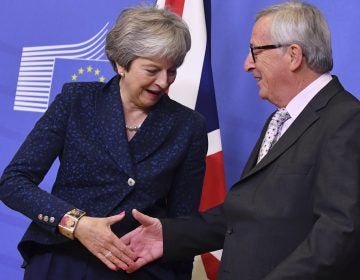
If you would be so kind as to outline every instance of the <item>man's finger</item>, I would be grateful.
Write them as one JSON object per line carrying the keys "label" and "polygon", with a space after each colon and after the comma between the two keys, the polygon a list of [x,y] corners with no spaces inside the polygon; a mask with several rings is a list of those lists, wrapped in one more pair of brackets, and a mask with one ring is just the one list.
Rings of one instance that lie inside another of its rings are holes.
{"label": "man's finger", "polygon": [[135,209],[133,209],[132,212],[133,216],[138,222],[144,226],[149,226],[153,224],[156,220],[156,219],[146,215]]}
{"label": "man's finger", "polygon": [[131,273],[137,270],[143,266],[147,264],[147,262],[142,258],[138,258],[126,271],[126,272]]}
{"label": "man's finger", "polygon": [[120,238],[120,239],[125,245],[129,245],[130,244],[133,237],[136,236],[141,229],[140,227],[137,228],[129,232]]}
{"label": "man's finger", "polygon": [[113,249],[112,249],[117,256],[124,262],[128,265],[133,263],[133,259],[134,260],[137,258],[135,253],[132,251],[130,247],[128,247],[126,243],[124,243],[122,239],[118,239],[120,240],[115,240],[113,247]]}

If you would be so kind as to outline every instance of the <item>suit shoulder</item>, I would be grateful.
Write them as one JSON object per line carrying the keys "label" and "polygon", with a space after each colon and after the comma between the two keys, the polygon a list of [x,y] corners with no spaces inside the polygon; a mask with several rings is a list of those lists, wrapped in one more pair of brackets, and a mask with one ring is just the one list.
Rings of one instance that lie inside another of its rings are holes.
{"label": "suit shoulder", "polygon": [[330,92],[334,92],[333,97],[334,98],[331,98],[329,103],[334,104],[340,103],[343,106],[360,107],[360,102],[358,98],[344,88],[337,77],[338,76],[333,76],[333,78],[323,90],[324,90],[325,94],[326,94],[328,90]]}
{"label": "suit shoulder", "polygon": [[61,100],[64,102],[69,102],[73,104],[79,104],[77,103],[86,104],[93,103],[98,95],[100,95],[103,91],[105,84],[100,82],[72,82],[70,83],[65,83],[62,88],[61,93],[56,96],[56,100]]}
{"label": "suit shoulder", "polygon": [[354,105],[352,106],[359,107],[360,109],[360,102],[358,98],[349,92],[345,90],[344,91],[344,96],[347,101],[348,102],[352,104]]}
{"label": "suit shoulder", "polygon": [[330,108],[339,114],[344,114],[346,115],[355,113],[359,111],[360,111],[360,102],[354,95],[349,92],[345,90],[341,90],[343,91],[340,91],[336,94],[331,102],[329,102]]}
{"label": "suit shoulder", "polygon": [[93,94],[98,92],[102,90],[105,85],[104,83],[98,82],[72,82],[70,83],[65,83],[62,88],[62,93],[73,94]]}
{"label": "suit shoulder", "polygon": [[48,108],[63,108],[60,110],[71,110],[75,108],[81,108],[86,107],[87,109],[90,105],[92,108],[97,98],[103,91],[104,83],[96,82],[73,82],[69,83],[65,83],[62,87],[61,92],[55,96],[54,100],[51,102],[51,106]]}
{"label": "suit shoulder", "polygon": [[175,113],[183,119],[187,119],[193,121],[201,122],[205,123],[205,117],[200,113],[176,101],[171,99],[172,98],[167,98],[169,106],[170,109],[172,113]]}

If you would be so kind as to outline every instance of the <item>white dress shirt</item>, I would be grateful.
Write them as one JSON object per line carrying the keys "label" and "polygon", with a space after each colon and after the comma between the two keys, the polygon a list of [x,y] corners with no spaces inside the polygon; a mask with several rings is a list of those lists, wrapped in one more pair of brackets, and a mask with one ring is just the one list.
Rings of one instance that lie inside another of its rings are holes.
{"label": "white dress shirt", "polygon": [[283,125],[281,130],[280,135],[283,135],[284,133],[290,126],[303,110],[316,94],[332,80],[332,76],[327,73],[323,74],[305,88],[299,93],[290,101],[286,107],[287,112],[290,114],[291,118],[286,121]]}

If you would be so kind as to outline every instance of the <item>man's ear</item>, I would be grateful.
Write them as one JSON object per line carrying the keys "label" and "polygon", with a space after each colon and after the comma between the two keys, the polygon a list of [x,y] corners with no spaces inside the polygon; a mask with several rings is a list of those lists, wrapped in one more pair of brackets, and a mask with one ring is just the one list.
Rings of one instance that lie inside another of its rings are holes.
{"label": "man's ear", "polygon": [[288,49],[288,53],[290,57],[290,70],[292,71],[296,71],[302,64],[304,60],[303,52],[301,47],[297,44],[291,44]]}

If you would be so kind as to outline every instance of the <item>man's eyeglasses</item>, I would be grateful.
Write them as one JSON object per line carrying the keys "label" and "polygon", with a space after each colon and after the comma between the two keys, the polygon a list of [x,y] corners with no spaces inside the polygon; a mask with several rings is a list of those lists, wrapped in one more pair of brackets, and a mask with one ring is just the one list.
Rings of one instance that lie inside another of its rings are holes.
{"label": "man's eyeglasses", "polygon": [[275,44],[269,45],[255,46],[255,47],[250,44],[250,47],[251,53],[254,63],[256,62],[256,52],[255,54],[254,50],[266,50],[275,49],[283,47],[286,47],[290,45],[288,44]]}

